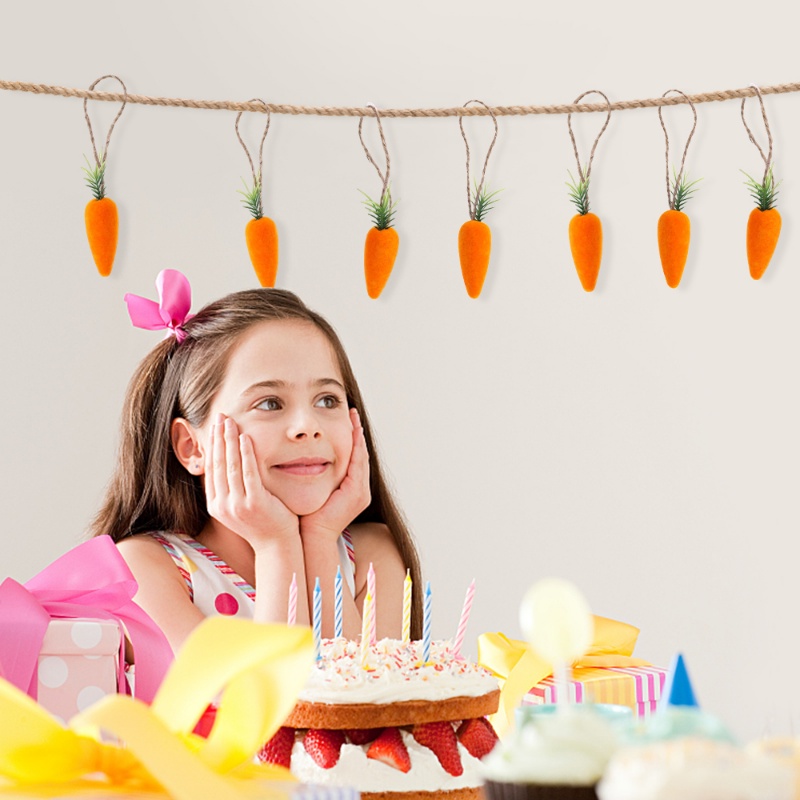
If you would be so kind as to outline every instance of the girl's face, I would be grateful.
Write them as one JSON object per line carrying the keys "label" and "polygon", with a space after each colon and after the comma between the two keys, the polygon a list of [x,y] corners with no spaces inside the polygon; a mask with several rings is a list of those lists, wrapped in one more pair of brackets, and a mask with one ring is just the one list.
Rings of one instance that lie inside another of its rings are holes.
{"label": "girl's face", "polygon": [[299,320],[259,322],[246,332],[231,352],[225,377],[212,403],[209,419],[198,433],[204,451],[208,446],[210,429],[219,412],[233,419],[241,432],[252,439],[263,485],[298,516],[307,515],[321,508],[346,475],[351,455],[353,430],[348,408],[343,378],[333,349],[325,335],[313,324]]}

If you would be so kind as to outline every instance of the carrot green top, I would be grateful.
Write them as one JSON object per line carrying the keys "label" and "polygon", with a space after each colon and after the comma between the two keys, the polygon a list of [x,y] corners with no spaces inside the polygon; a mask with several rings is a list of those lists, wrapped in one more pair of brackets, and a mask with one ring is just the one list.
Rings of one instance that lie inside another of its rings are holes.
{"label": "carrot green top", "polygon": [[243,197],[242,203],[256,220],[260,219],[263,215],[262,194],[262,190],[261,181],[256,177],[251,188],[242,178],[246,190],[237,190]]}
{"label": "carrot green top", "polygon": [[692,181],[688,181],[688,175],[682,173],[680,176],[676,175],[673,180],[671,187],[672,209],[678,211],[682,211],[687,201],[692,197],[696,190],[696,186],[701,179],[699,178]]}
{"label": "carrot green top", "polygon": [[104,176],[106,164],[104,156],[101,154],[95,166],[91,167],[87,158],[87,167],[82,168],[86,175],[85,181],[91,190],[95,200],[102,200],[105,196],[105,189]]}
{"label": "carrot green top", "polygon": [[579,215],[585,215],[589,213],[589,200],[588,196],[589,178],[587,177],[576,182],[569,172],[570,179],[567,183],[570,199],[575,205]]}
{"label": "carrot green top", "polygon": [[766,211],[775,207],[775,199],[778,193],[777,188],[781,182],[775,183],[771,164],[766,171],[763,180],[759,182],[746,173],[744,173],[747,179],[745,183],[749,187],[751,195],[756,202],[757,208],[762,211]]}
{"label": "carrot green top", "polygon": [[384,230],[388,228],[393,227],[395,210],[398,201],[392,202],[390,191],[387,189],[382,194],[379,202],[376,202],[365,193],[361,192],[365,198],[363,202],[377,230]]}
{"label": "carrot green top", "polygon": [[489,192],[488,187],[482,186],[479,188],[476,184],[472,197],[472,206],[474,213],[472,219],[476,221],[482,221],[486,215],[494,206],[497,201],[497,196],[502,189]]}

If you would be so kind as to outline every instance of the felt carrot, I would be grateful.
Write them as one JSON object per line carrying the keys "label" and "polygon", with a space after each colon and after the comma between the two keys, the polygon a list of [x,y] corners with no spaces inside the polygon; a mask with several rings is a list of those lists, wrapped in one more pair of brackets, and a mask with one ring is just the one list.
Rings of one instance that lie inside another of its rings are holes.
{"label": "felt carrot", "polygon": [[752,278],[757,280],[762,277],[769,264],[777,245],[782,223],[780,212],[775,208],[775,198],[778,193],[771,165],[766,171],[761,183],[745,173],[752,197],[756,202],[756,207],[750,213],[747,226],[746,245],[749,270]]}
{"label": "felt carrot", "polygon": [[567,183],[571,200],[576,206],[578,213],[571,218],[569,225],[569,239],[572,256],[579,279],[584,290],[590,292],[594,290],[598,278],[602,255],[602,244],[603,240],[602,225],[599,217],[589,211],[589,202],[588,198],[589,178],[585,177],[576,182],[574,179]]}
{"label": "felt carrot", "polygon": [[572,256],[579,279],[584,290],[591,293],[595,288],[601,263],[603,235],[601,220],[589,210],[588,192],[593,158],[601,137],[609,124],[611,113],[611,104],[607,96],[600,90],[589,90],[576,97],[574,104],[580,103],[587,95],[598,94],[604,99],[606,106],[606,115],[605,120],[594,141],[586,167],[582,166],[571,122],[572,112],[567,114],[567,124],[578,169],[578,181],[573,180],[571,173],[567,183],[570,199],[575,205],[578,213],[569,221],[569,239]]}
{"label": "felt carrot", "polygon": [[472,198],[471,206],[474,210],[473,217],[460,227],[458,239],[458,249],[462,275],[468,295],[474,299],[480,295],[488,270],[491,252],[491,230],[483,219],[496,202],[496,197],[500,190],[489,192],[487,188],[476,186]]}
{"label": "felt carrot", "polygon": [[244,198],[243,203],[253,217],[247,224],[245,230],[245,238],[250,259],[261,286],[266,287],[273,287],[276,279],[278,264],[278,235],[277,228],[273,220],[263,215],[261,180],[255,178],[251,188],[245,182],[245,191],[240,191]]}
{"label": "felt carrot", "polygon": [[393,225],[396,202],[392,202],[390,193],[387,188],[383,193],[378,203],[363,192],[365,198],[364,203],[374,224],[366,235],[364,254],[364,268],[367,292],[370,298],[377,299],[385,287],[393,268],[399,248],[399,236]]}
{"label": "felt carrot", "polygon": [[689,198],[694,192],[699,179],[689,182],[686,176],[675,176],[671,191],[672,207],[663,213],[658,220],[657,231],[658,248],[664,276],[669,287],[676,289],[682,278],[689,250],[691,225],[688,215],[682,210]]}
{"label": "felt carrot", "polygon": [[117,207],[113,200],[106,196],[106,189],[104,179],[106,163],[104,157],[100,156],[94,168],[89,165],[83,169],[86,175],[86,182],[92,191],[93,197],[86,206],[84,215],[87,237],[95,265],[101,276],[107,277],[112,271],[118,239],[118,214]]}

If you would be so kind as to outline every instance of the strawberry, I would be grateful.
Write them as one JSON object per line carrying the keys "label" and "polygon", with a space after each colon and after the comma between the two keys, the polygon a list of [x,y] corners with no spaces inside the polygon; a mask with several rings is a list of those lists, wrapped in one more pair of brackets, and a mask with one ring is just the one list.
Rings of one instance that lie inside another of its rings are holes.
{"label": "strawberry", "polygon": [[215,722],[217,708],[214,704],[207,706],[207,707],[199,719],[193,731],[196,734],[204,738],[208,738]]}
{"label": "strawberry", "polygon": [[288,727],[281,727],[275,734],[261,749],[258,754],[258,760],[263,763],[276,764],[284,767],[288,769],[290,765],[292,749],[295,742],[295,729]]}
{"label": "strawberry", "polygon": [[347,737],[352,744],[357,745],[364,745],[374,741],[380,735],[383,730],[382,728],[364,728],[362,729],[349,729],[345,731]]}
{"label": "strawberry", "polygon": [[378,760],[404,773],[408,773],[411,768],[410,756],[398,728],[392,727],[383,730],[366,751],[367,758]]}
{"label": "strawberry", "polygon": [[345,734],[340,730],[311,729],[307,731],[303,742],[305,749],[317,765],[325,769],[330,769],[337,763],[340,755],[341,748],[345,741]]}
{"label": "strawberry", "polygon": [[457,731],[457,738],[473,757],[481,759],[490,752],[498,741],[498,737],[491,725],[484,717],[463,720]]}
{"label": "strawberry", "polygon": [[464,772],[458,750],[458,740],[450,722],[433,722],[414,726],[412,734],[417,742],[433,751],[445,771],[454,776],[459,776]]}

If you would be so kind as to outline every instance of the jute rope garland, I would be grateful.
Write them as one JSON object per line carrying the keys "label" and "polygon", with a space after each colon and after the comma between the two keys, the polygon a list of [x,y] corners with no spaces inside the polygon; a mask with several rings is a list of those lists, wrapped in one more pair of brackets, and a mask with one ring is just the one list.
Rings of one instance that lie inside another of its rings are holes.
{"label": "jute rope garland", "polygon": [[[267,109],[267,121],[260,141],[258,155],[259,155],[258,168],[257,173],[249,150],[244,141],[240,133],[239,126],[241,117],[244,112],[238,112],[235,122],[235,129],[236,135],[247,157],[251,170],[254,183],[254,187],[263,188],[263,151],[264,145],[270,126],[271,116],[267,104],[259,98],[254,98],[250,103],[257,103]],[[259,194],[258,203],[259,207],[258,210],[260,214],[263,210],[261,192]]]}
{"label": "jute rope garland", "polygon": [[[126,87],[124,83],[117,75],[103,75],[90,85],[89,94],[98,94],[92,91],[98,83],[106,79],[112,79],[118,81],[122,87],[123,93],[121,96],[121,106],[114,118],[108,130],[104,149],[98,153],[94,134],[88,111],[88,96],[84,98],[84,113],[89,132],[96,165],[99,167],[107,158],[112,132],[128,101],[128,95]],[[100,184],[105,191],[104,179]]]}
{"label": "jute rope garland", "polygon": [[[717,91],[687,96],[674,96],[615,102],[610,104],[525,105],[487,107],[482,106],[417,109],[382,109],[383,117],[511,116],[581,113],[677,105],[690,101],[695,104],[753,97],[759,94],[780,94],[800,92],[800,82],[755,88],[751,86],[739,89]],[[0,81],[0,90],[17,91],[94,100],[197,109],[266,112],[288,115],[343,116],[359,117],[369,115],[371,110],[367,107],[313,107],[278,104],[269,104],[265,107],[256,102],[214,101],[170,98],[103,92],[42,84],[10,81]]]}
{"label": "jute rope garland", "polygon": [[369,106],[374,112],[378,128],[385,159],[386,169],[385,175],[381,170],[373,158],[363,139],[362,130],[364,119],[363,115],[359,120],[358,131],[359,138],[369,163],[373,166],[382,182],[382,189],[380,197],[380,203],[383,203],[386,195],[389,190],[390,171],[391,163],[388,148],[381,121],[380,115],[376,106],[370,103]]}
{"label": "jute rope garland", "polygon": [[668,208],[674,209],[680,185],[684,174],[685,162],[690,144],[696,130],[697,122],[697,114],[695,106],[687,97],[684,93],[676,89],[672,89],[665,92],[664,96],[674,92],[685,98],[691,109],[693,116],[693,125],[686,142],[682,157],[680,168],[675,177],[674,191],[670,190],[669,167],[669,136],[664,122],[661,108],[659,107],[658,112],[660,123],[665,136],[666,186],[668,201]]}
{"label": "jute rope garland", "polygon": [[768,152],[766,155],[756,140],[752,131],[747,124],[744,111],[746,98],[742,98],[741,111],[741,117],[750,140],[757,148],[765,164],[764,181],[766,181],[772,164],[773,148],[773,140],[762,96],[764,90],[756,86],[751,86],[759,100],[763,120],[768,139]]}
{"label": "jute rope garland", "polygon": [[[491,117],[494,124],[494,134],[487,152],[482,171],[480,182],[476,183],[474,199],[472,195],[470,185],[470,152],[469,143],[463,125],[463,120],[459,116],[459,123],[461,134],[465,143],[466,153],[466,185],[468,205],[470,219],[475,220],[479,200],[483,193],[484,188],[486,171],[491,154],[496,142],[498,134],[498,125],[495,115],[491,113]],[[465,102],[465,108],[472,103],[477,103],[485,108],[489,108],[481,101],[476,99]]]}

